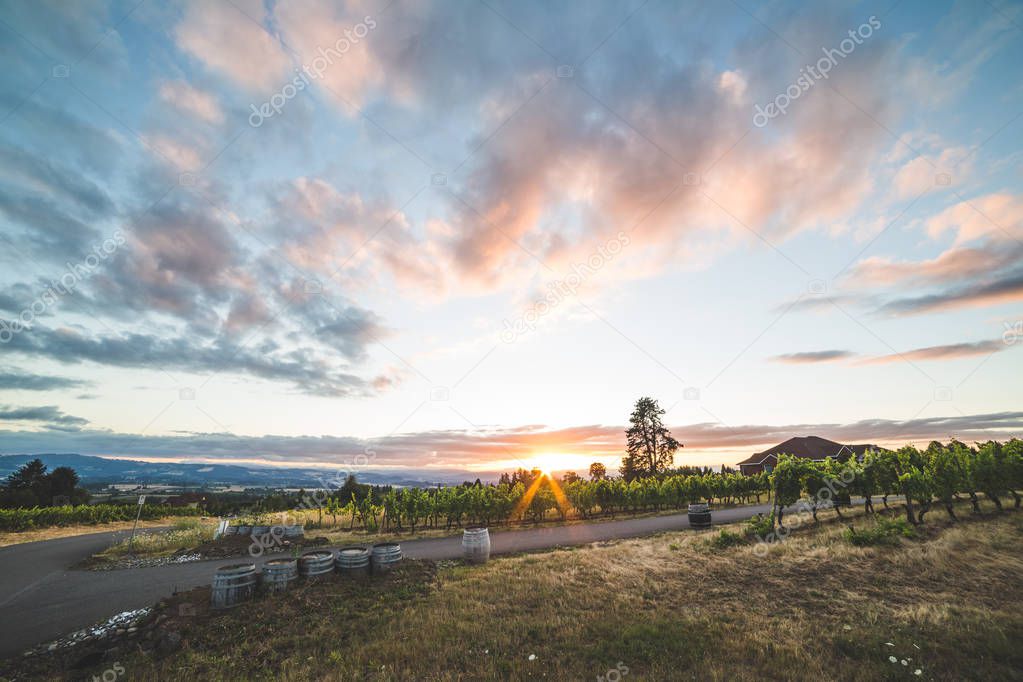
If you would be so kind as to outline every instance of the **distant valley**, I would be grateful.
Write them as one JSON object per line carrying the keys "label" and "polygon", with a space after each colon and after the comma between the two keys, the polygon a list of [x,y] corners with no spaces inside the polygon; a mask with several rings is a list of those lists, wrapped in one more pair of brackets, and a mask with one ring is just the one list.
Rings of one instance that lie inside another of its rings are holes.
{"label": "distant valley", "polygon": [[[49,469],[62,466],[72,467],[81,478],[82,484],[91,487],[103,484],[133,483],[151,485],[194,487],[227,485],[260,488],[331,487],[338,470],[310,468],[251,466],[228,464],[153,462],[134,460],[114,459],[70,453],[0,455],[0,477],[5,477],[32,459],[40,458]],[[357,480],[363,483],[386,484],[404,486],[421,486],[439,483],[458,483],[476,478],[467,472],[451,471],[431,471],[427,476],[414,471],[382,472],[370,470],[354,470]]]}

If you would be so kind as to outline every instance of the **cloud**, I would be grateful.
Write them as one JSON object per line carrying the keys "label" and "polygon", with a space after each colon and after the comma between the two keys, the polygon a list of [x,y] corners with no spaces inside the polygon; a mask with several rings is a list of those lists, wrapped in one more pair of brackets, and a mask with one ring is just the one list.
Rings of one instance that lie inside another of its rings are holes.
{"label": "cloud", "polygon": [[31,36],[32,53],[42,52],[51,62],[77,65],[86,54],[90,63],[108,71],[126,66],[126,50],[120,34],[115,27],[119,26],[129,9],[103,0],[87,0],[70,4],[55,0],[41,0],[28,4],[12,4],[4,8],[4,23],[15,27],[18,34]]}
{"label": "cloud", "polygon": [[447,290],[453,267],[451,254],[442,243],[451,235],[439,221],[428,221],[424,234],[418,234],[407,215],[385,199],[369,200],[357,193],[341,191],[325,179],[304,176],[271,190],[269,204],[271,219],[263,231],[264,238],[280,245],[277,251],[298,269],[326,277],[335,277],[353,286],[369,282],[398,286],[411,295],[439,294]]}
{"label": "cloud", "polygon": [[790,364],[808,364],[837,361],[847,359],[855,356],[854,352],[846,350],[824,350],[822,351],[799,352],[795,353],[778,355],[770,358],[772,361]]}
{"label": "cloud", "polygon": [[[571,79],[556,79],[549,57],[486,7],[464,8],[436,3],[402,7],[375,18],[380,25],[326,70],[321,84],[350,101],[420,133],[419,121],[442,117],[460,130],[451,152],[450,167],[466,164],[448,180],[453,195],[434,222],[448,227],[403,244],[389,233],[408,236],[398,217],[356,262],[383,267],[398,283],[473,294],[518,283],[537,268],[530,251],[554,268],[569,266],[619,230],[637,226],[636,247],[607,276],[640,277],[668,266],[703,261],[726,245],[754,239],[739,221],[755,231],[783,237],[802,230],[826,226],[860,204],[872,187],[870,156],[887,138],[875,121],[889,122],[894,114],[898,86],[892,76],[896,45],[881,34],[831,77],[857,107],[820,88],[765,134],[750,130],[752,103],[776,95],[803,64],[782,45],[739,40],[725,67],[713,68],[702,38],[708,28],[695,22],[683,25],[691,44],[667,29],[664,17],[651,9],[632,18],[625,30],[631,40],[609,42]],[[289,71],[282,56],[289,49],[297,66],[333,45],[372,11],[357,3],[280,3],[268,15],[259,2],[243,5],[247,19],[232,7],[192,5],[176,30],[180,47],[243,87],[256,90],[285,82],[267,76]],[[326,220],[289,247],[289,257],[311,268],[353,238],[351,227]],[[823,11],[803,13],[792,29],[827,34],[849,26],[854,18]],[[545,32],[552,18],[536,6],[515,8],[516,19]],[[615,13],[579,9],[589,22],[614,27]],[[296,180],[295,192],[320,192],[313,177]],[[679,184],[686,172],[697,178],[713,169],[699,186]],[[373,215],[377,207],[348,205],[347,209]],[[230,23],[234,32],[222,37],[214,27]],[[585,54],[584,45],[556,46]],[[669,47],[684,53],[668,57]]]}
{"label": "cloud", "polygon": [[[34,328],[18,335],[5,349],[36,357],[51,357],[66,363],[92,362],[112,367],[173,367],[194,372],[233,372],[292,384],[299,392],[332,396],[367,395],[393,386],[396,379],[361,366],[367,358],[367,348],[390,333],[380,316],[330,292],[312,294],[303,288],[302,268],[290,267],[268,243],[252,240],[244,247],[230,230],[240,222],[234,214],[216,209],[192,193],[176,193],[134,217],[125,241],[76,286],[74,294],[62,297],[49,313],[65,325],[68,315],[84,314],[101,320],[116,319],[122,327],[116,334],[108,323],[102,333],[87,329],[39,326],[43,316],[36,316]],[[0,293],[0,306],[16,314],[34,298],[32,286],[17,284]],[[40,279],[40,290],[49,283]]]}
{"label": "cloud", "polygon": [[291,63],[278,39],[271,36],[264,27],[267,19],[262,3],[249,1],[236,3],[219,3],[189,2],[182,21],[174,30],[177,46],[212,70],[226,76],[250,92],[264,94],[279,88],[288,80]]}
{"label": "cloud", "polygon": [[[852,304],[873,307],[875,315],[900,316],[1009,303],[1023,299],[1023,269],[1019,266],[1023,257],[1023,203],[1018,196],[1002,192],[989,194],[958,202],[923,221],[928,236],[935,241],[944,239],[949,232],[954,234],[953,244],[933,258],[917,260],[900,260],[884,256],[874,256],[863,259],[850,268],[837,280],[840,285],[851,289],[850,293],[836,294]],[[809,298],[797,303],[796,308],[812,308],[822,304],[825,300]],[[893,298],[886,291],[909,292]]]}
{"label": "cloud", "polygon": [[106,191],[78,169],[52,157],[43,157],[0,141],[0,176],[4,181],[0,187],[0,215],[21,228],[21,233],[13,233],[16,240],[26,245],[35,256],[43,260],[56,261],[81,254],[99,233],[94,223],[108,219],[115,211],[115,204]]}
{"label": "cloud", "polygon": [[900,283],[948,285],[960,281],[986,276],[1016,264],[1023,258],[1023,244],[1010,244],[990,242],[976,247],[952,247],[932,259],[916,261],[901,261],[879,256],[863,259],[848,271],[843,280],[850,285],[858,287],[886,287]]}
{"label": "cloud", "polygon": [[34,421],[45,422],[64,427],[73,427],[88,424],[88,420],[63,413],[57,406],[22,407],[0,406],[0,421]]}
{"label": "cloud", "polygon": [[64,377],[60,377],[30,374],[8,369],[0,369],[0,390],[20,390],[43,391],[86,386],[90,382]]}
{"label": "cloud", "polygon": [[178,171],[198,171],[202,165],[200,151],[187,143],[163,134],[144,135],[142,138],[146,145]]}
{"label": "cloud", "polygon": [[[649,275],[652,263],[677,265],[700,240],[752,241],[750,230],[780,239],[802,230],[823,227],[858,207],[873,187],[869,153],[888,143],[883,129],[823,87],[795,105],[787,117],[772,121],[769,134],[750,130],[750,107],[789,65],[759,63],[755,51],[736,53],[732,59],[743,66],[745,89],[732,75],[691,62],[668,61],[656,48],[656,28],[643,25],[651,40],[635,40],[621,59],[631,68],[616,68],[614,45],[593,64],[570,80],[555,79],[482,146],[472,163],[473,175],[452,203],[455,263],[464,277],[492,287],[536,264],[523,249],[556,266],[586,253],[605,231],[635,228],[636,245],[623,260],[636,276]],[[831,81],[879,122],[892,117],[895,99],[879,83],[890,85],[892,47],[880,37],[863,56],[844,65]],[[546,81],[546,73],[525,74],[509,92],[491,95],[490,109],[505,112]],[[562,211],[577,211],[579,228],[560,228]],[[694,178],[690,184],[680,183],[687,172]]]}
{"label": "cloud", "polygon": [[159,95],[161,100],[188,114],[208,123],[218,124],[224,121],[224,114],[215,95],[200,89],[184,81],[169,81],[161,84],[159,88]]}
{"label": "cloud", "polygon": [[950,231],[955,233],[955,244],[959,245],[983,237],[989,237],[999,241],[1012,238],[1018,242],[1023,238],[1023,201],[1019,196],[1006,192],[1000,192],[961,201],[928,220],[926,225],[928,234],[935,239]]}
{"label": "cloud", "polygon": [[45,154],[69,167],[87,169],[91,178],[109,179],[123,160],[125,147],[123,139],[110,129],[99,126],[63,109],[56,108],[34,98],[26,99],[7,92],[0,92],[0,107],[5,111],[17,111],[5,125],[16,131],[18,143],[22,148],[46,150]]}
{"label": "cloud", "polygon": [[91,179],[48,157],[43,157],[4,143],[0,143],[0,162],[4,167],[4,176],[7,181],[16,184],[21,192],[28,191],[72,202],[78,210],[84,210],[93,216],[105,216],[113,212],[114,204],[108,193]]}
{"label": "cloud", "polygon": [[[904,163],[895,174],[892,183],[896,196],[901,199],[915,198],[936,186],[938,175],[953,168],[956,175],[955,181],[959,182],[970,175],[970,164],[966,162],[970,152],[965,146],[942,146],[940,139],[925,139],[933,158],[923,155],[922,147],[914,147],[920,154]],[[900,137],[901,147],[910,144]]]}
{"label": "cloud", "polygon": [[356,113],[353,107],[361,107],[369,90],[389,82],[376,56],[371,49],[371,42],[377,38],[371,32],[377,25],[374,13],[354,2],[348,3],[300,0],[277,3],[274,10],[275,18],[287,45],[296,52],[300,63],[322,77],[312,82],[321,83],[339,107],[351,116]]}
{"label": "cloud", "polygon": [[882,364],[905,360],[915,361],[940,360],[949,360],[991,354],[1005,350],[1009,347],[1000,340],[991,340],[978,342],[968,342],[927,347],[877,357],[862,359],[862,364]]}
{"label": "cloud", "polygon": [[[192,433],[162,436],[143,436],[88,429],[69,435],[20,431],[2,431],[3,451],[11,453],[59,451],[160,460],[229,461],[350,468],[355,456],[371,451],[376,455],[366,469],[415,468],[421,472],[436,469],[488,472],[529,465],[537,452],[576,452],[583,461],[603,460],[613,465],[625,448],[624,425],[585,425],[558,429],[535,425],[475,430],[439,430],[408,433],[370,440],[343,436],[248,436],[225,433]],[[671,426],[672,434],[686,446],[675,459],[677,464],[690,463],[697,452],[704,462],[739,461],[751,452],[798,435],[820,435],[843,443],[870,443],[892,446],[914,441],[947,440],[952,432],[963,441],[1012,438],[1023,434],[1023,411],[1001,412],[903,420],[871,419],[848,423],[800,423],[780,425],[727,425],[704,423]]]}
{"label": "cloud", "polygon": [[877,312],[883,315],[909,315],[927,312],[943,311],[967,307],[987,306],[1023,300],[1023,270],[1017,270],[996,279],[988,278],[980,282],[950,289],[945,291],[919,296],[898,298],[881,305]]}
{"label": "cloud", "polygon": [[[37,357],[44,357],[70,364],[89,362],[110,366],[145,369],[172,368],[198,373],[235,372],[269,380],[290,382],[301,392],[317,395],[336,396],[365,395],[369,392],[373,383],[345,370],[344,366],[309,348],[283,349],[269,341],[242,345],[224,338],[208,343],[191,336],[167,337],[138,333],[97,335],[62,329],[55,330],[37,326],[13,337],[6,347],[11,351]],[[355,354],[361,352],[361,346],[354,339],[342,352]]]}

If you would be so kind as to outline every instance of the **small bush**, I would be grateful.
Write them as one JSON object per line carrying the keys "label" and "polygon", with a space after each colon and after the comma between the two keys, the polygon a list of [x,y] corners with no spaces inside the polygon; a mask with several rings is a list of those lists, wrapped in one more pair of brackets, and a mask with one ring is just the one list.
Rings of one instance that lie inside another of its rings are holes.
{"label": "small bush", "polygon": [[845,539],[855,546],[893,546],[899,544],[901,537],[912,538],[916,536],[916,532],[910,524],[904,519],[894,519],[880,518],[874,525],[859,530],[851,526],[844,532]]}
{"label": "small bush", "polygon": [[718,549],[725,549],[739,545],[745,544],[746,540],[742,535],[723,529],[711,541],[711,545]]}
{"label": "small bush", "polygon": [[766,516],[759,514],[753,517],[746,522],[745,533],[747,537],[754,537],[765,538],[774,532],[774,514]]}

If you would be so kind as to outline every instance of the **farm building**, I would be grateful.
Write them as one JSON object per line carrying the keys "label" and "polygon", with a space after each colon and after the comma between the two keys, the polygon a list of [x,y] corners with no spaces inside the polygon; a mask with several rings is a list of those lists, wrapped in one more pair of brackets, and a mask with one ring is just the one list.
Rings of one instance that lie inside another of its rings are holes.
{"label": "farm building", "polygon": [[822,461],[828,458],[836,458],[843,461],[853,454],[860,458],[866,451],[877,447],[869,444],[846,445],[816,436],[794,437],[764,451],[755,454],[738,464],[742,475],[752,475],[765,471],[772,471],[780,454],[786,454],[815,461]]}

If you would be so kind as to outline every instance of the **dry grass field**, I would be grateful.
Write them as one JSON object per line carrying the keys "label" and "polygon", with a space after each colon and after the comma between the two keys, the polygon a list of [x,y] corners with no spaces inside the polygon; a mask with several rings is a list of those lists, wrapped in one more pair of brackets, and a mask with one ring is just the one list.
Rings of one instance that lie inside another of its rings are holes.
{"label": "dry grass field", "polygon": [[[714,540],[719,531],[670,533],[647,538],[495,559],[483,566],[408,561],[388,577],[353,581],[337,576],[282,596],[260,597],[223,615],[208,612],[208,588],[176,596],[153,615],[184,638],[177,652],[161,655],[127,649],[116,655],[127,679],[442,680],[551,679],[699,680],[824,679],[859,680],[898,679],[1023,679],[1023,514],[1013,509],[997,516],[985,506],[985,515],[971,517],[964,508],[956,525],[935,512],[915,538],[894,538],[891,546],[856,547],[844,536],[845,526],[824,513],[821,526],[804,528],[763,554],[750,544],[721,548]],[[875,523],[856,512],[854,523],[860,529]]]}
{"label": "dry grass field", "polygon": [[[58,526],[20,531],[8,531],[0,532],[0,547],[38,541],[49,540],[88,534],[126,530],[131,530],[134,521],[118,521],[102,524],[89,524],[65,526]],[[146,529],[171,526],[182,517],[166,517],[161,519],[149,520],[139,520],[138,529]]]}

